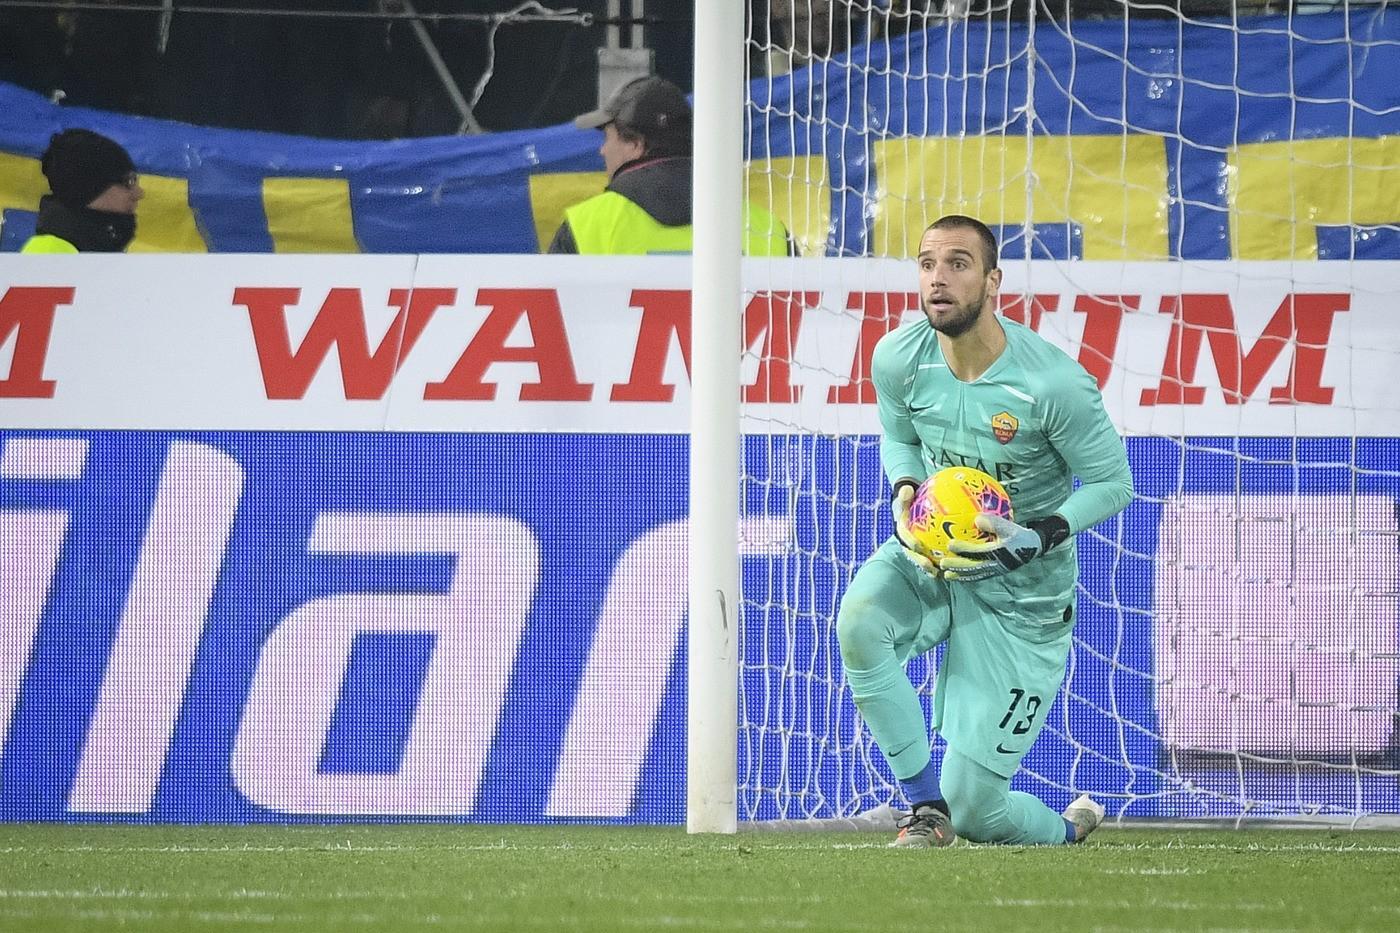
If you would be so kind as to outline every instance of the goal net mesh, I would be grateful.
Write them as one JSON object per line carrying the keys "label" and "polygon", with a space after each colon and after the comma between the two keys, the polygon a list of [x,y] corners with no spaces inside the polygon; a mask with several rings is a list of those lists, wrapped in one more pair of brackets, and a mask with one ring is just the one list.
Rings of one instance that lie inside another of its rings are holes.
{"label": "goal net mesh", "polygon": [[[1251,14],[1224,6],[1105,2],[1050,6],[982,0],[755,0],[749,22],[748,199],[784,219],[803,259],[747,264],[741,509],[769,538],[741,542],[739,812],[744,821],[838,819],[903,802],[844,682],[835,632],[839,600],[859,566],[891,532],[867,362],[875,339],[919,315],[912,255],[925,224],[946,213],[984,219],[1001,240],[1002,313],[1033,327],[1096,375],[1129,451],[1137,497],[1126,513],[1079,536],[1079,616],[1067,676],[1041,736],[1012,783],[1058,808],[1088,790],[1116,816],[1151,819],[1301,817],[1349,821],[1400,814],[1400,521],[1400,395],[1391,387],[1400,331],[1384,303],[1400,282],[1400,186],[1388,181],[1400,164],[1400,20],[1381,5]],[[928,707],[940,654],[913,659],[907,668]]]}

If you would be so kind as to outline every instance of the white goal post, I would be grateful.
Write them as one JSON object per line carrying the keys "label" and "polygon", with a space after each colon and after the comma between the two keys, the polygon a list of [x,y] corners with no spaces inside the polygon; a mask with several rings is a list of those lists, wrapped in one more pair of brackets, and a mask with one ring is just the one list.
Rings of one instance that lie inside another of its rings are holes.
{"label": "white goal post", "polygon": [[[748,5],[696,2],[696,125],[687,825],[692,832],[732,832],[737,825],[868,826],[899,794],[846,689],[835,638],[836,609],[849,579],[890,531],[868,363],[875,340],[917,312],[912,249],[924,224],[947,212],[987,221],[1002,242],[1002,313],[1035,328],[1093,374],[1129,450],[1137,497],[1124,515],[1080,535],[1079,621],[1065,684],[1014,784],[1058,806],[1088,790],[1119,820],[1266,820],[1400,826],[1400,386],[1392,376],[1400,353],[1400,185],[1400,20],[1371,3],[1270,13],[1132,2],[1047,5],[1023,0],[756,0]],[[740,205],[747,199],[786,222],[802,258],[739,261]],[[757,518],[787,537],[736,546],[735,521]],[[938,656],[908,665],[927,704]]]}
{"label": "white goal post", "polygon": [[692,318],[704,326],[692,326],[692,402],[690,452],[690,532],[687,721],[687,826],[690,833],[736,831],[737,682],[739,582],[736,528],[739,500],[739,417],[740,263],[742,185],[743,49],[743,10],[739,3],[708,3],[696,0],[694,235]]}

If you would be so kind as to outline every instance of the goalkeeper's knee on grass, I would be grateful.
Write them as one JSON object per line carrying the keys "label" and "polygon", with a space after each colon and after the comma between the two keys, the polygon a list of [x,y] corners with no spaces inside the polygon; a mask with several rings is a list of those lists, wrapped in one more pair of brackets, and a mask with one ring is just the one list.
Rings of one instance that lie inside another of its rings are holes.
{"label": "goalkeeper's knee on grass", "polygon": [[1061,845],[1071,840],[1066,820],[1032,795],[1011,791],[1009,778],[1001,776],[950,747],[945,754],[940,781],[943,795],[951,811],[952,823],[957,835],[971,842],[1025,845]]}

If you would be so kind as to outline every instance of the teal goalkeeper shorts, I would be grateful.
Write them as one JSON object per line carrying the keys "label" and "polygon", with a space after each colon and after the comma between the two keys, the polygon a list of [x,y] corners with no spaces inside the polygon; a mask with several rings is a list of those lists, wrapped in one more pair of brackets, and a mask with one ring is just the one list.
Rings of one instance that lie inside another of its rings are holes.
{"label": "teal goalkeeper shorts", "polygon": [[[953,749],[1004,777],[1012,776],[1040,732],[1064,678],[1074,619],[1072,600],[1048,618],[1027,618],[1005,602],[1006,591],[1015,589],[1015,573],[981,583],[946,582],[929,576],[905,557],[896,540],[890,538],[857,575],[857,580],[866,573],[893,583],[888,573],[893,568],[909,586],[884,585],[875,599],[889,598],[900,603],[889,607],[894,618],[908,620],[907,630],[895,633],[895,651],[901,663],[946,641],[947,651],[937,673],[931,725]],[[1042,616],[1048,607],[1029,601]]]}

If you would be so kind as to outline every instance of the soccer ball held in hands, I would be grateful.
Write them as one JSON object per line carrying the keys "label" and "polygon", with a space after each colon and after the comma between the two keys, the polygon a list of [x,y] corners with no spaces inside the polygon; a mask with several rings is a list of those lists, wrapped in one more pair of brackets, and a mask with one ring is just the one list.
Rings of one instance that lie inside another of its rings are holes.
{"label": "soccer ball held in hands", "polygon": [[977,528],[975,521],[978,514],[990,514],[1012,519],[1012,501],[1003,486],[992,476],[975,468],[955,466],[942,469],[926,480],[918,489],[910,506],[909,528],[918,549],[937,564],[950,553],[950,541],[981,542],[992,540],[993,536]]}

